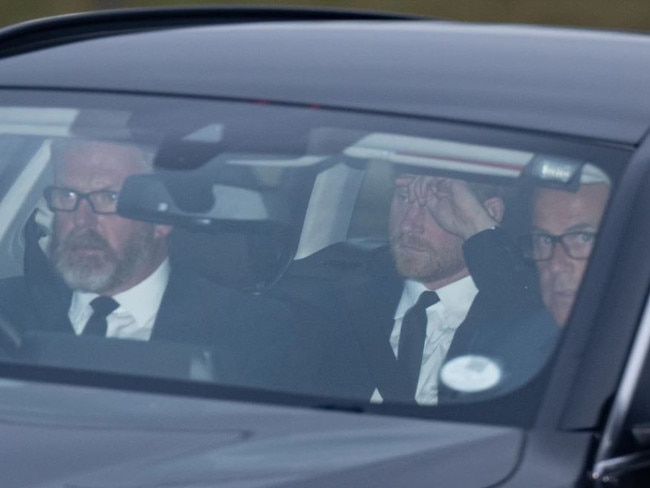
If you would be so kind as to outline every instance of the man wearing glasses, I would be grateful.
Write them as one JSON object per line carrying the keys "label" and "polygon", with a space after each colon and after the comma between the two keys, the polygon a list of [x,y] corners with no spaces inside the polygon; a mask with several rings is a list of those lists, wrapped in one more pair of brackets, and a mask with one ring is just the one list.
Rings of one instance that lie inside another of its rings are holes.
{"label": "man wearing glasses", "polygon": [[583,169],[580,186],[576,192],[546,188],[537,190],[534,197],[531,233],[521,241],[525,256],[536,261],[539,273],[543,301],[558,325],[562,325],[566,323],[590,255],[609,194],[609,182],[606,175],[592,165],[586,165]]}
{"label": "man wearing glasses", "polygon": [[[511,322],[495,323],[478,330],[469,347],[453,347],[446,359],[449,366],[456,357],[466,354],[480,355],[495,360],[502,370],[501,384],[487,391],[487,398],[502,392],[511,391],[529,383],[544,366],[553,350],[560,333],[560,329],[567,321],[596,238],[601,218],[608,198],[610,185],[608,177],[595,166],[588,164],[582,168],[579,185],[575,190],[536,187],[532,195],[532,212],[529,233],[520,237],[518,242],[524,258],[534,261],[538,270],[541,298],[539,304],[531,302],[527,315]],[[461,401],[477,400],[485,396],[484,392],[478,391],[470,394],[448,394],[451,398]],[[531,383],[532,388],[539,387],[538,383]]]}
{"label": "man wearing glasses", "polygon": [[[292,372],[298,359],[293,353],[300,350],[295,344],[296,332],[286,308],[280,303],[256,296],[249,296],[209,281],[176,263],[168,254],[168,239],[173,227],[125,218],[117,214],[117,201],[124,182],[130,175],[153,172],[153,153],[133,144],[86,140],[60,140],[52,146],[53,183],[43,192],[52,216],[47,226],[51,231],[43,260],[40,246],[35,244],[38,266],[25,266],[25,276],[8,278],[0,285],[0,307],[8,320],[36,338],[71,335],[84,336],[83,344],[131,347],[133,340],[156,342],[158,346],[197,347],[211,355],[215,370],[208,371],[218,382],[243,386],[290,389],[294,387]],[[83,367],[93,368],[95,358],[72,349],[70,364],[81,361]],[[128,339],[132,342],[101,342],[86,336]]]}
{"label": "man wearing glasses", "polygon": [[[54,184],[45,190],[45,198],[50,209],[54,213],[49,254],[53,266],[73,292],[68,316],[77,335],[86,334],[144,340],[150,340],[157,313],[169,280],[170,268],[167,256],[167,239],[172,227],[123,218],[116,214],[118,195],[124,181],[129,175],[151,172],[152,156],[138,147],[94,141],[67,141],[63,144],[53,146]],[[98,314],[106,314],[100,321],[91,320]]]}
{"label": "man wearing glasses", "polygon": [[[170,266],[167,257],[167,239],[172,227],[123,218],[116,214],[117,198],[123,182],[131,174],[151,172],[152,157],[138,147],[94,141],[69,141],[53,148],[54,183],[44,191],[47,204],[54,214],[49,256],[54,267],[73,292],[68,316],[77,335],[91,333],[104,336],[148,340],[151,336],[158,309],[169,280]],[[98,307],[115,308],[107,311],[107,331],[100,327],[90,331],[93,323],[90,319]]]}

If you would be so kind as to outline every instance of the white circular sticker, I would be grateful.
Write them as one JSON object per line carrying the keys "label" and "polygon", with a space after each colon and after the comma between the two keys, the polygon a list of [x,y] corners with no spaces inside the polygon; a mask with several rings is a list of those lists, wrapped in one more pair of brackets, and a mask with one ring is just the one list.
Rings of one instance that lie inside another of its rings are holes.
{"label": "white circular sticker", "polygon": [[494,387],[500,382],[502,374],[501,369],[497,362],[487,357],[476,355],[463,355],[455,358],[446,363],[441,370],[441,381],[448,387],[454,390],[462,392],[475,392],[484,391]]}

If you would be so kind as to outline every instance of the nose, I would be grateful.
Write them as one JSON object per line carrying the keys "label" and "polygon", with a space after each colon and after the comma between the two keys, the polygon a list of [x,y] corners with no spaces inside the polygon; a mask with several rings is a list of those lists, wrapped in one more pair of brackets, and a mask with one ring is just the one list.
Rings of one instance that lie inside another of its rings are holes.
{"label": "nose", "polygon": [[549,267],[553,273],[557,273],[568,270],[572,269],[574,265],[574,259],[569,256],[561,243],[556,242],[553,247],[551,259],[549,261]]}
{"label": "nose", "polygon": [[87,199],[81,199],[78,204],[77,208],[72,213],[74,225],[77,227],[91,227],[95,225],[97,221],[97,214],[93,210],[90,203]]}

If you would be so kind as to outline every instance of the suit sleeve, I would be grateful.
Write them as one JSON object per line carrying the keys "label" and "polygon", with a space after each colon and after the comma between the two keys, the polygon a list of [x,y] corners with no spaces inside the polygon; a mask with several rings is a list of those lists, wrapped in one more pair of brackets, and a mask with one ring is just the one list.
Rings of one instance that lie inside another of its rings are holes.
{"label": "suit sleeve", "polygon": [[521,313],[529,313],[531,309],[542,306],[538,277],[534,264],[525,260],[518,251],[509,235],[503,229],[497,228],[480,232],[466,241],[463,246],[464,257],[469,271],[483,301],[489,301],[493,307],[501,308],[505,315],[511,317],[517,317]]}
{"label": "suit sleeve", "polygon": [[456,333],[446,359],[448,361],[464,354],[474,354],[491,358],[501,369],[502,377],[499,384],[487,390],[469,393],[456,391],[441,381],[439,395],[440,402],[469,402],[496,397],[525,385],[542,369],[553,349],[560,331],[553,323],[541,300],[536,270],[533,263],[529,263],[519,254],[507,233],[500,229],[482,231],[466,241],[464,248],[466,263],[479,292],[472,305],[465,320]]}

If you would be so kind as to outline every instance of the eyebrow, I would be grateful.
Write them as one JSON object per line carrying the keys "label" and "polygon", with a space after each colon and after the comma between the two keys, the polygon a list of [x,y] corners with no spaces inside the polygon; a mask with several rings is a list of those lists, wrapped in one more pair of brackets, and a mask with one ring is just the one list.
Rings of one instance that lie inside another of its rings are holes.
{"label": "eyebrow", "polygon": [[110,187],[114,185],[108,185],[91,191],[85,192],[75,188],[61,184],[55,184],[51,186],[71,191],[77,193],[81,193],[85,194],[97,192],[114,192],[119,193],[121,190],[121,186],[118,190]]}
{"label": "eyebrow", "polygon": [[[597,232],[598,226],[591,223],[585,223],[581,223],[575,224],[571,226],[564,230],[561,234],[564,234],[572,232],[584,231],[593,232]],[[537,226],[533,226],[532,231],[551,235],[556,235],[545,229]]]}

